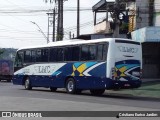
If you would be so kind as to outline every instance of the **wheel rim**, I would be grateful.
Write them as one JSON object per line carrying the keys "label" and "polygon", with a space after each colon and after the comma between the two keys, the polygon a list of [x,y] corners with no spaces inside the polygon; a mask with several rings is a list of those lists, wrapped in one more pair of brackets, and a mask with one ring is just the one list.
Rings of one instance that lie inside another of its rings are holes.
{"label": "wheel rim", "polygon": [[67,85],[68,91],[71,92],[73,91],[74,87],[74,83],[71,81],[69,81]]}
{"label": "wheel rim", "polygon": [[26,80],[25,83],[25,88],[28,88],[29,86],[29,80]]}

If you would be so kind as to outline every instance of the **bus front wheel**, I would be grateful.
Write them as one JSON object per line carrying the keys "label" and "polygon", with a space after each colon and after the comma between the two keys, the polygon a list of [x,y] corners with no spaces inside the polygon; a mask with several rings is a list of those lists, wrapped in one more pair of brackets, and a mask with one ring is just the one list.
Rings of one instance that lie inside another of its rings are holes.
{"label": "bus front wheel", "polygon": [[32,88],[31,83],[28,77],[25,81],[25,84],[24,85],[26,90],[31,90]]}
{"label": "bus front wheel", "polygon": [[92,95],[96,95],[97,96],[102,95],[105,91],[105,89],[91,89],[90,91]]}

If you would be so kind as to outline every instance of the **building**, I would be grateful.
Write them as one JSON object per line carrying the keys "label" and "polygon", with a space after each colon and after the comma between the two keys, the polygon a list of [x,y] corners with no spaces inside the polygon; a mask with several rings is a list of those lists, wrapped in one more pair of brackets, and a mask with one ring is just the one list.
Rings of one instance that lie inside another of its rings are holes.
{"label": "building", "polygon": [[142,43],[143,62],[143,78],[160,78],[160,59],[159,61],[160,57],[160,27],[155,27],[156,26],[152,27],[145,27],[132,32],[132,37],[133,39]]}
{"label": "building", "polygon": [[[120,33],[119,37],[125,38],[127,33],[132,33],[132,39],[133,39],[142,43],[143,61],[143,73],[142,77],[145,78],[160,78],[160,60],[159,62],[160,54],[160,26],[160,20],[159,22],[160,16],[160,1],[158,0],[120,0],[120,7],[119,11],[125,16],[123,20],[124,21],[120,20],[121,24],[120,25],[120,29],[119,33]],[[95,34],[100,34],[105,33],[103,34],[109,33],[113,33],[114,30],[114,26],[113,21],[108,20],[111,16],[114,20],[113,14],[115,10],[115,3],[113,2],[108,2],[105,0],[100,0],[99,2],[92,7],[92,9],[94,13],[94,23],[95,27],[94,28]],[[99,14],[100,13],[104,13],[105,17],[101,20],[97,20],[97,14]]]}

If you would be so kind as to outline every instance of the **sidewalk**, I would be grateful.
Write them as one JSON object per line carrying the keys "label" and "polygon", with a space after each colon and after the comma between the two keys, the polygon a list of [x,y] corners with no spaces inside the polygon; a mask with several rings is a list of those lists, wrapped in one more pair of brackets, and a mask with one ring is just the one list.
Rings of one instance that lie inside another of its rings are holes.
{"label": "sidewalk", "polygon": [[159,79],[151,78],[142,78],[142,83],[155,82],[160,82],[160,77]]}
{"label": "sidewalk", "polygon": [[155,99],[159,101],[160,101],[160,79],[142,79],[142,86],[140,88],[130,89],[126,89],[114,90],[110,90],[107,92],[111,95],[114,95],[126,97],[142,98],[147,99],[147,98],[150,99]]}

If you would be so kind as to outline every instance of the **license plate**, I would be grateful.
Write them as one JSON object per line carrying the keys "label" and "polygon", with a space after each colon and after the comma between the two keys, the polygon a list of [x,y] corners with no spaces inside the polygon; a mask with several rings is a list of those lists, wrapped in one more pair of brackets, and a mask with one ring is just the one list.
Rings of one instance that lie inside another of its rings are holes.
{"label": "license plate", "polygon": [[140,76],[140,72],[132,72],[132,75],[135,76]]}

